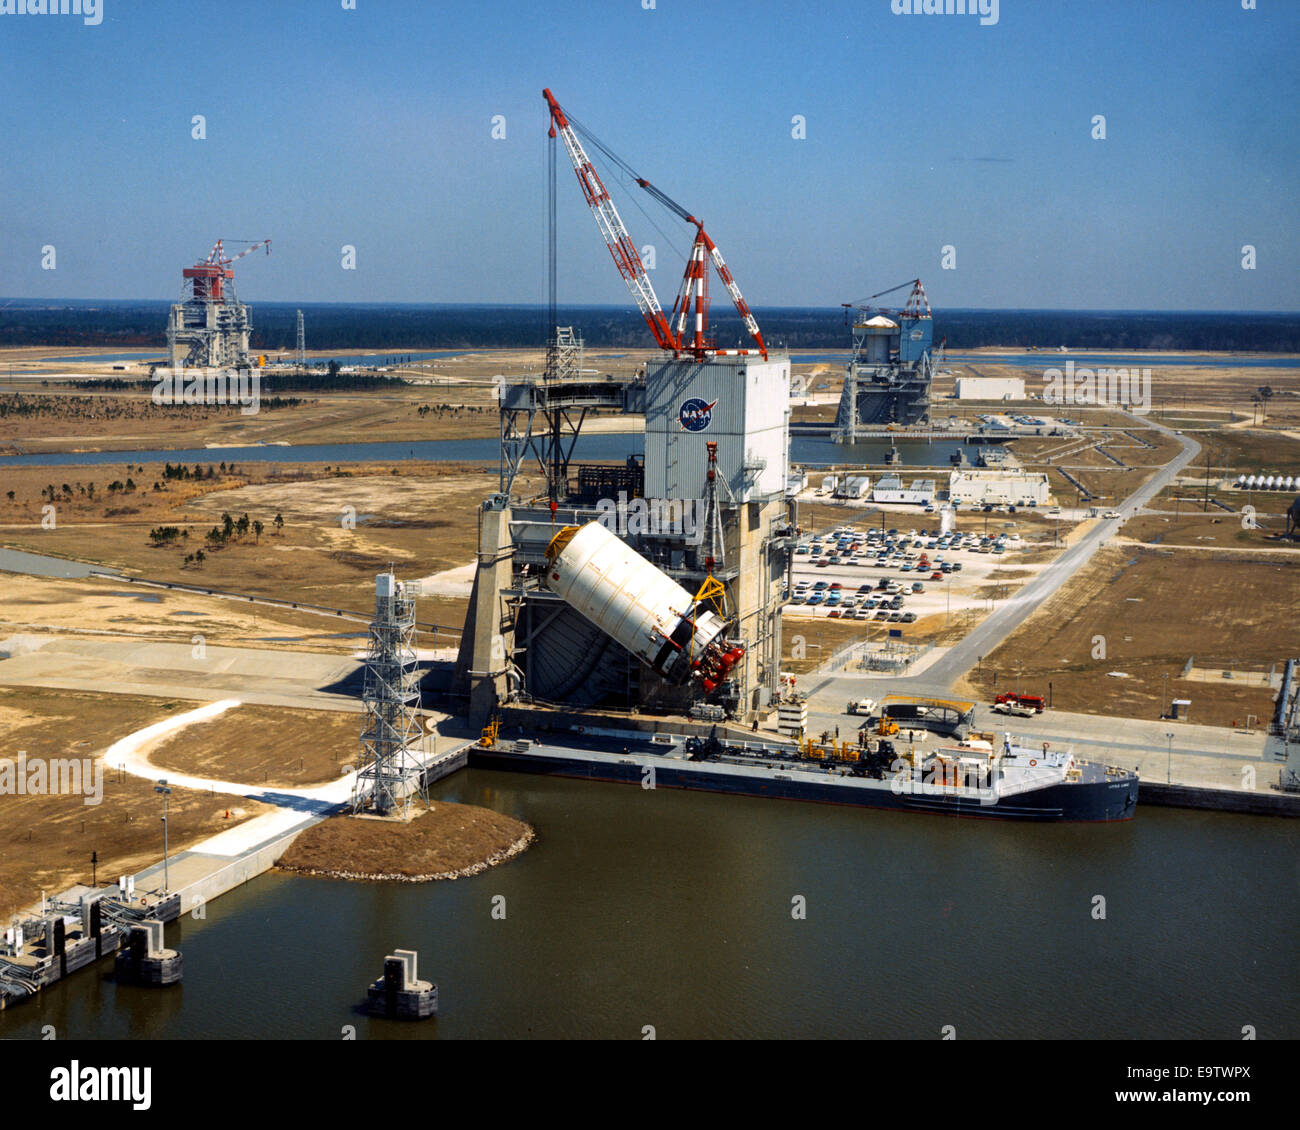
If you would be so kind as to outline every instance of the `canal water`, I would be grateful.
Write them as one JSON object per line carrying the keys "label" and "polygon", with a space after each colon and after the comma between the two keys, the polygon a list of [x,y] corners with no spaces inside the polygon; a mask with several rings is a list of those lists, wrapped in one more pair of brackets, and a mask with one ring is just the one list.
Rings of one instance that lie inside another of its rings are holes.
{"label": "canal water", "polygon": [[[184,984],[171,990],[115,986],[103,963],[0,1015],[0,1038],[38,1038],[49,1024],[59,1038],[340,1038],[349,1024],[360,1038],[641,1038],[647,1025],[661,1038],[936,1038],[951,1024],[958,1038],[1239,1039],[1248,1024],[1262,1040],[1300,1037],[1295,939],[1300,933],[1300,827],[1295,821],[1149,808],[1126,824],[1041,826],[892,813],[471,770],[439,784],[434,797],[482,804],[533,823],[540,840],[521,857],[475,878],[430,884],[360,883],[268,874],[211,903],[205,920],[169,925],[166,941],[184,953]],[[416,948],[422,974],[440,985],[440,1016],[422,1025],[370,1019],[358,1007],[393,948]],[[807,917],[791,913],[802,897]]]}

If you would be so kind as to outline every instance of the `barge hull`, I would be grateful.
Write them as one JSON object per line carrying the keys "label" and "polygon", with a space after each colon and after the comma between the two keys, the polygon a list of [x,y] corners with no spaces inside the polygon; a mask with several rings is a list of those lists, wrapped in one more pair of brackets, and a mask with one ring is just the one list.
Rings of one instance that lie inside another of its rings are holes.
{"label": "barge hull", "polygon": [[975,818],[1045,822],[1111,822],[1131,819],[1136,811],[1137,781],[1053,785],[985,803],[975,796],[961,796],[935,788],[918,787],[915,792],[897,791],[890,782],[841,777],[815,781],[756,768],[723,772],[705,762],[680,762],[666,758],[589,756],[586,751],[533,746],[527,753],[507,748],[471,747],[469,767],[541,774],[605,782],[641,785],[649,768],[653,768],[655,788],[675,788],[760,797]]}

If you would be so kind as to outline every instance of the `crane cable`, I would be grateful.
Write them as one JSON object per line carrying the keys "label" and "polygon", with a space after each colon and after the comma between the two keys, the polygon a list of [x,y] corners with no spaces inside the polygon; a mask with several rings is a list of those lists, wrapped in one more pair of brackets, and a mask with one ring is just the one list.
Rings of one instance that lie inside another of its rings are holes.
{"label": "crane cable", "polygon": [[[566,112],[569,124],[609,162],[606,171],[614,174],[616,179],[626,188],[641,187],[641,177],[635,170],[574,117]],[[668,245],[683,261],[690,257],[661,226],[655,218],[642,204],[639,193],[627,192],[627,196]]]}

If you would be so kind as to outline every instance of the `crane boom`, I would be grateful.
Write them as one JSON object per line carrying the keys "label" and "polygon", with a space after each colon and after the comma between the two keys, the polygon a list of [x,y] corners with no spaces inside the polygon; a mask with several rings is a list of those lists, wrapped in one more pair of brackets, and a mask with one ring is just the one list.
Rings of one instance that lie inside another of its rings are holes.
{"label": "crane boom", "polygon": [[885,308],[869,305],[875,299],[911,287],[911,292],[901,313],[904,317],[929,318],[933,314],[921,280],[916,278],[872,295],[853,303],[842,303],[847,324],[848,312],[855,309],[864,314],[868,311],[879,311]]}
{"label": "crane boom", "polygon": [[552,124],[562,139],[585,197],[618,270],[625,281],[659,346],[664,349],[677,350],[681,348],[680,339],[674,337],[638,252],[608,192],[583,148],[566,116],[548,88],[543,93],[549,107]]}
{"label": "crane boom", "polygon": [[[671,319],[665,316],[637,250],[600,178],[586,154],[573,127],[549,89],[542,91],[550,109],[551,127],[563,139],[580,184],[621,275],[627,283],[659,346],[674,353],[689,352],[698,360],[710,355],[746,355],[758,353],[767,360],[767,349],[756,320],[714,241],[708,236],[701,221],[644,178],[632,175],[638,185],[664,206],[697,229]],[[711,259],[757,349],[716,350],[708,338],[708,263]],[[692,298],[695,306],[693,333],[688,341],[686,330]],[[591,138],[598,148],[610,155],[597,139]]]}

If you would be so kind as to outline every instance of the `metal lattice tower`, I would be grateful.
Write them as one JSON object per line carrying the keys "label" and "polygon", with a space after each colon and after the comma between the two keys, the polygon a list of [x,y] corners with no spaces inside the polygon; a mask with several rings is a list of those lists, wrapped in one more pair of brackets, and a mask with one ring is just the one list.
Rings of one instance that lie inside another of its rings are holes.
{"label": "metal lattice tower", "polygon": [[582,337],[570,326],[564,327],[556,326],[548,345],[545,379],[559,381],[575,380],[580,379],[584,345]]}
{"label": "metal lattice tower", "polygon": [[423,782],[423,732],[415,714],[420,698],[416,650],[415,607],[418,584],[397,582],[391,572],[376,576],[376,615],[370,626],[363,695],[365,709],[352,802],[353,812],[371,811],[376,814],[408,816],[412,799],[418,796],[428,805],[427,787]]}
{"label": "metal lattice tower", "polygon": [[708,464],[706,480],[706,507],[702,545],[704,569],[710,574],[725,567],[725,544],[718,493],[717,456],[717,443],[709,440],[706,444]]}
{"label": "metal lattice tower", "polygon": [[297,338],[296,343],[297,361],[297,365],[300,370],[306,368],[305,351],[305,337],[303,311],[297,310]]}

